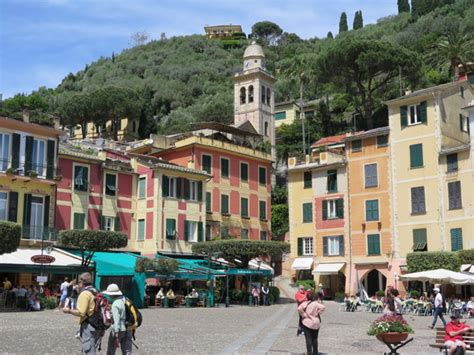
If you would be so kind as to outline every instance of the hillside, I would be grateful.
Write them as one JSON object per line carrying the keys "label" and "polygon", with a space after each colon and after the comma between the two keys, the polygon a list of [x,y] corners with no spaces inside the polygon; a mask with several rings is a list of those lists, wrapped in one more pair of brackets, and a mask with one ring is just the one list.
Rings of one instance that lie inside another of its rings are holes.
{"label": "hillside", "polygon": [[[283,33],[273,45],[265,47],[268,68],[278,79],[276,87],[276,101],[299,98],[298,70],[305,72],[304,95],[306,99],[326,97],[328,101],[322,103],[316,119],[310,123],[311,137],[332,134],[344,129],[345,121],[356,111],[360,117],[359,128],[367,127],[367,104],[361,101],[359,89],[344,77],[347,61],[340,60],[340,76],[334,75],[334,66],[345,53],[353,49],[347,47],[348,43],[370,44],[384,42],[373,50],[376,57],[389,49],[413,58],[410,69],[401,68],[401,83],[398,74],[381,83],[381,87],[373,91],[373,102],[370,102],[375,126],[386,124],[386,112],[381,102],[400,95],[400,87],[413,89],[443,83],[452,79],[453,51],[457,49],[463,61],[473,61],[474,3],[470,0],[457,0],[448,5],[440,6],[424,15],[405,13],[380,19],[376,24],[345,32],[332,38],[300,40],[296,34]],[[208,40],[203,36],[193,35],[150,42],[98,60],[76,73],[70,73],[55,90],[42,88],[28,96],[18,95],[1,103],[0,114],[18,117],[23,106],[28,105],[37,121],[48,122],[53,112],[64,113],[64,107],[73,95],[80,93],[91,93],[100,88],[111,86],[127,87],[135,91],[140,104],[133,114],[140,116],[142,137],[156,131],[169,133],[185,130],[191,122],[208,121],[231,122],[233,115],[233,74],[241,68],[243,52],[249,41],[245,40],[234,41],[230,44],[215,40]],[[298,141],[299,129],[284,128],[283,139]],[[447,41],[450,48],[443,51],[443,41]],[[295,70],[289,70],[301,62],[302,66]],[[334,53],[340,56],[327,62]],[[384,74],[383,69],[376,79]]]}

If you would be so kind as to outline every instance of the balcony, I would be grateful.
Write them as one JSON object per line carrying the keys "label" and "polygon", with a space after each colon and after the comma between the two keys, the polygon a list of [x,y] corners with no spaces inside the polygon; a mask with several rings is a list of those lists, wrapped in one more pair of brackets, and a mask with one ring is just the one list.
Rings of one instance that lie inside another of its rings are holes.
{"label": "balcony", "polygon": [[19,163],[17,168],[12,168],[12,160],[0,160],[0,172],[12,177],[35,178],[42,179],[55,180],[59,180],[61,177],[60,169],[56,167],[45,164],[39,164],[33,163],[27,164],[23,162]]}
{"label": "balcony", "polygon": [[344,153],[332,151],[330,150],[324,151],[312,150],[311,155],[307,154],[304,158],[302,155],[288,158],[288,165],[289,169],[299,168],[314,167],[335,164],[344,164],[346,161]]}
{"label": "balcony", "polygon": [[57,241],[58,232],[55,228],[43,226],[31,225],[22,225],[21,237],[23,240],[48,241]]}

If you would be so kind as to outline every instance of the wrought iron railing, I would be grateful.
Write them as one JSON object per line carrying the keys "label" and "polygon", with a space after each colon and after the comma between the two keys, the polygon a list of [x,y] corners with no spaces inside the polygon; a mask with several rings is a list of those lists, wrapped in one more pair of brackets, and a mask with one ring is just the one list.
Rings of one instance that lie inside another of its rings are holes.
{"label": "wrought iron railing", "polygon": [[18,167],[14,168],[11,160],[0,159],[0,172],[9,174],[14,175],[35,177],[51,179],[58,179],[61,175],[60,169],[54,166],[49,166],[46,164],[27,163],[23,162],[17,164]]}
{"label": "wrought iron railing", "polygon": [[54,228],[44,226],[30,225],[22,225],[22,239],[32,240],[57,241],[58,231]]}

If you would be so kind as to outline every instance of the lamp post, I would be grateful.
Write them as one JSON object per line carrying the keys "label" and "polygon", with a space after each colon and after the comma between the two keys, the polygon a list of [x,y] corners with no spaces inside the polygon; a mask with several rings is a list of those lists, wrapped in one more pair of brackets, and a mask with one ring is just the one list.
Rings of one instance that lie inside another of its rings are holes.
{"label": "lamp post", "polygon": [[229,292],[229,269],[227,269],[226,282],[226,290],[225,307],[228,308],[229,306],[230,301]]}

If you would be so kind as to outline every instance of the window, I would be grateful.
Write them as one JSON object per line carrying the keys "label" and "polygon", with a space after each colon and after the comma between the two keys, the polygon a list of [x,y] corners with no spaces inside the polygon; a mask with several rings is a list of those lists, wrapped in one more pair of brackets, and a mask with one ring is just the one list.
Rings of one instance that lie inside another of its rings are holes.
{"label": "window", "polygon": [[274,115],[275,120],[282,120],[286,119],[286,112],[284,111],[280,112],[276,112]]}
{"label": "window", "polygon": [[460,88],[460,94],[461,98],[464,98],[464,88],[462,85]]}
{"label": "window", "polygon": [[211,194],[210,192],[206,192],[206,212],[210,213],[211,211],[212,213],[212,203]]}
{"label": "window", "polygon": [[259,216],[260,220],[266,220],[267,216],[266,211],[266,201],[259,201]]}
{"label": "window", "polygon": [[222,194],[221,197],[221,214],[229,214],[229,196],[224,194]]}
{"label": "window", "polygon": [[412,105],[414,106],[409,106],[408,110],[409,114],[409,125],[413,125],[419,123],[421,123],[421,118],[420,105]]}
{"label": "window", "polygon": [[114,217],[112,217],[102,216],[102,229],[108,231],[113,231],[114,229]]}
{"label": "window", "polygon": [[377,187],[378,185],[377,164],[369,164],[364,166],[365,178],[365,187],[368,188],[373,187]]}
{"label": "window", "polygon": [[329,237],[323,237],[323,256],[343,256],[344,254],[344,241],[343,236],[331,236]]}
{"label": "window", "polygon": [[254,89],[253,85],[250,85],[248,89],[248,102],[251,103],[254,101]]}
{"label": "window", "polygon": [[449,154],[446,156],[447,162],[447,172],[454,172],[458,171],[458,158],[457,153],[452,153],[454,154]]}
{"label": "window", "polygon": [[9,151],[10,153],[10,135],[6,134],[0,133],[0,171],[5,171],[8,169],[10,156]]}
{"label": "window", "polygon": [[460,115],[460,127],[461,131],[466,133],[470,133],[469,120],[469,118],[468,117],[461,114]]}
{"label": "window", "polygon": [[198,222],[194,221],[185,221],[185,240],[189,242],[197,242],[198,240],[198,232],[197,234],[198,228]]}
{"label": "window", "polygon": [[45,170],[45,162],[46,156],[45,152],[46,142],[42,140],[33,139],[32,160],[31,170],[35,171],[38,175],[39,176],[44,176]]}
{"label": "window", "polygon": [[138,195],[139,199],[143,199],[146,198],[146,177],[140,177],[139,180],[138,191]]}
{"label": "window", "polygon": [[332,193],[337,192],[337,170],[328,170],[327,173],[327,189],[328,193]]}
{"label": "window", "polygon": [[266,185],[267,183],[267,176],[266,171],[267,171],[265,167],[259,167],[259,183],[262,185]]}
{"label": "window", "polygon": [[140,219],[139,218],[138,223],[137,240],[140,241],[144,241],[145,237],[145,219]]}
{"label": "window", "polygon": [[328,200],[324,200],[323,203],[323,207],[322,211],[323,215],[323,220],[342,218],[344,218],[344,213],[343,200],[342,198],[340,199]]}
{"label": "window", "polygon": [[228,227],[223,226],[222,225],[220,229],[221,239],[228,239],[229,237],[229,231]]}
{"label": "window", "polygon": [[196,181],[185,180],[185,183],[189,184],[189,199],[193,201],[197,201],[200,200],[199,195],[199,183],[200,182]]}
{"label": "window", "polygon": [[427,122],[427,105],[426,100],[417,105],[407,106],[400,106],[400,113],[401,127],[404,128],[408,126]]}
{"label": "window", "polygon": [[229,176],[229,160],[224,158],[221,158],[221,177],[224,178],[228,178]]}
{"label": "window", "polygon": [[312,221],[312,203],[303,203],[302,208],[303,206],[303,223],[311,223]]}
{"label": "window", "polygon": [[262,241],[266,241],[267,239],[267,231],[260,231],[260,240]]}
{"label": "window", "polygon": [[367,200],[365,201],[366,213],[366,221],[378,221],[379,219],[379,205],[378,200]]}
{"label": "window", "polygon": [[312,186],[312,173],[311,171],[307,171],[303,173],[304,186],[305,190],[307,188],[311,188]]}
{"label": "window", "polygon": [[266,103],[269,107],[271,103],[271,92],[270,88],[267,88],[266,101]]}
{"label": "window", "polygon": [[264,125],[264,134],[267,138],[268,136],[268,130],[269,126],[268,122],[265,122]]}
{"label": "window", "polygon": [[0,220],[4,220],[5,221],[7,220],[8,202],[8,193],[6,192],[0,192]]}
{"label": "window", "polygon": [[208,172],[206,173],[211,174],[212,170],[212,157],[209,155],[202,154],[202,170]]}
{"label": "window", "polygon": [[249,235],[249,230],[245,228],[242,228],[241,231],[240,236],[241,234],[241,239],[248,239]]}
{"label": "window", "polygon": [[456,182],[452,182],[448,183],[448,188],[449,210],[460,209],[462,208],[461,187],[461,182],[459,181],[454,181]]}
{"label": "window", "polygon": [[422,144],[417,144],[413,145],[410,145],[410,166],[412,169],[415,168],[423,167],[423,148]]}
{"label": "window", "polygon": [[301,237],[303,238],[298,238],[298,256],[304,256],[313,255],[313,238],[311,237]]}
{"label": "window", "polygon": [[388,145],[388,135],[380,135],[382,136],[377,136],[377,147],[384,147]]}
{"label": "window", "polygon": [[307,119],[313,118],[315,117],[314,110],[310,110],[312,111],[304,111],[304,114],[305,118],[309,118]]}
{"label": "window", "polygon": [[167,218],[166,221],[166,239],[171,240],[177,239],[176,238],[176,219]]}
{"label": "window", "polygon": [[106,174],[105,183],[105,194],[109,196],[115,196],[117,191],[116,184],[116,180],[117,176],[114,174]]}
{"label": "window", "polygon": [[74,170],[74,190],[77,191],[87,191],[88,187],[88,167],[75,165]]}
{"label": "window", "polygon": [[427,231],[424,227],[423,229],[413,229],[413,251],[427,251]]}
{"label": "window", "polygon": [[266,90],[265,86],[262,86],[261,89],[261,101],[264,105],[266,102]]}
{"label": "window", "polygon": [[352,144],[352,152],[358,152],[362,150],[362,142],[359,138],[358,140],[353,140],[351,144]]}
{"label": "window", "polygon": [[206,241],[210,241],[212,238],[212,228],[210,224],[206,224],[205,233],[205,237]]}
{"label": "window", "polygon": [[368,255],[380,255],[380,235],[378,234],[369,234],[367,237],[367,245]]}
{"label": "window", "polygon": [[249,216],[248,213],[248,198],[241,198],[241,217],[247,218]]}
{"label": "window", "polygon": [[245,104],[246,102],[246,88],[244,87],[243,86],[240,90],[240,104]]}
{"label": "window", "polygon": [[176,178],[163,175],[162,180],[162,193],[163,197],[171,197],[176,198],[177,196],[177,182]]}
{"label": "window", "polygon": [[426,213],[425,198],[425,193],[424,188],[425,187],[421,186],[419,187],[415,187],[411,188],[411,204],[412,214],[422,214]]}
{"label": "window", "polygon": [[453,252],[455,251],[462,250],[463,248],[462,233],[462,229],[460,228],[454,228],[450,230],[451,238],[451,248]]}
{"label": "window", "polygon": [[73,229],[76,229],[81,230],[85,229],[85,214],[83,213],[74,213],[73,225]]}
{"label": "window", "polygon": [[240,163],[240,175],[241,181],[248,181],[248,164],[244,163]]}

